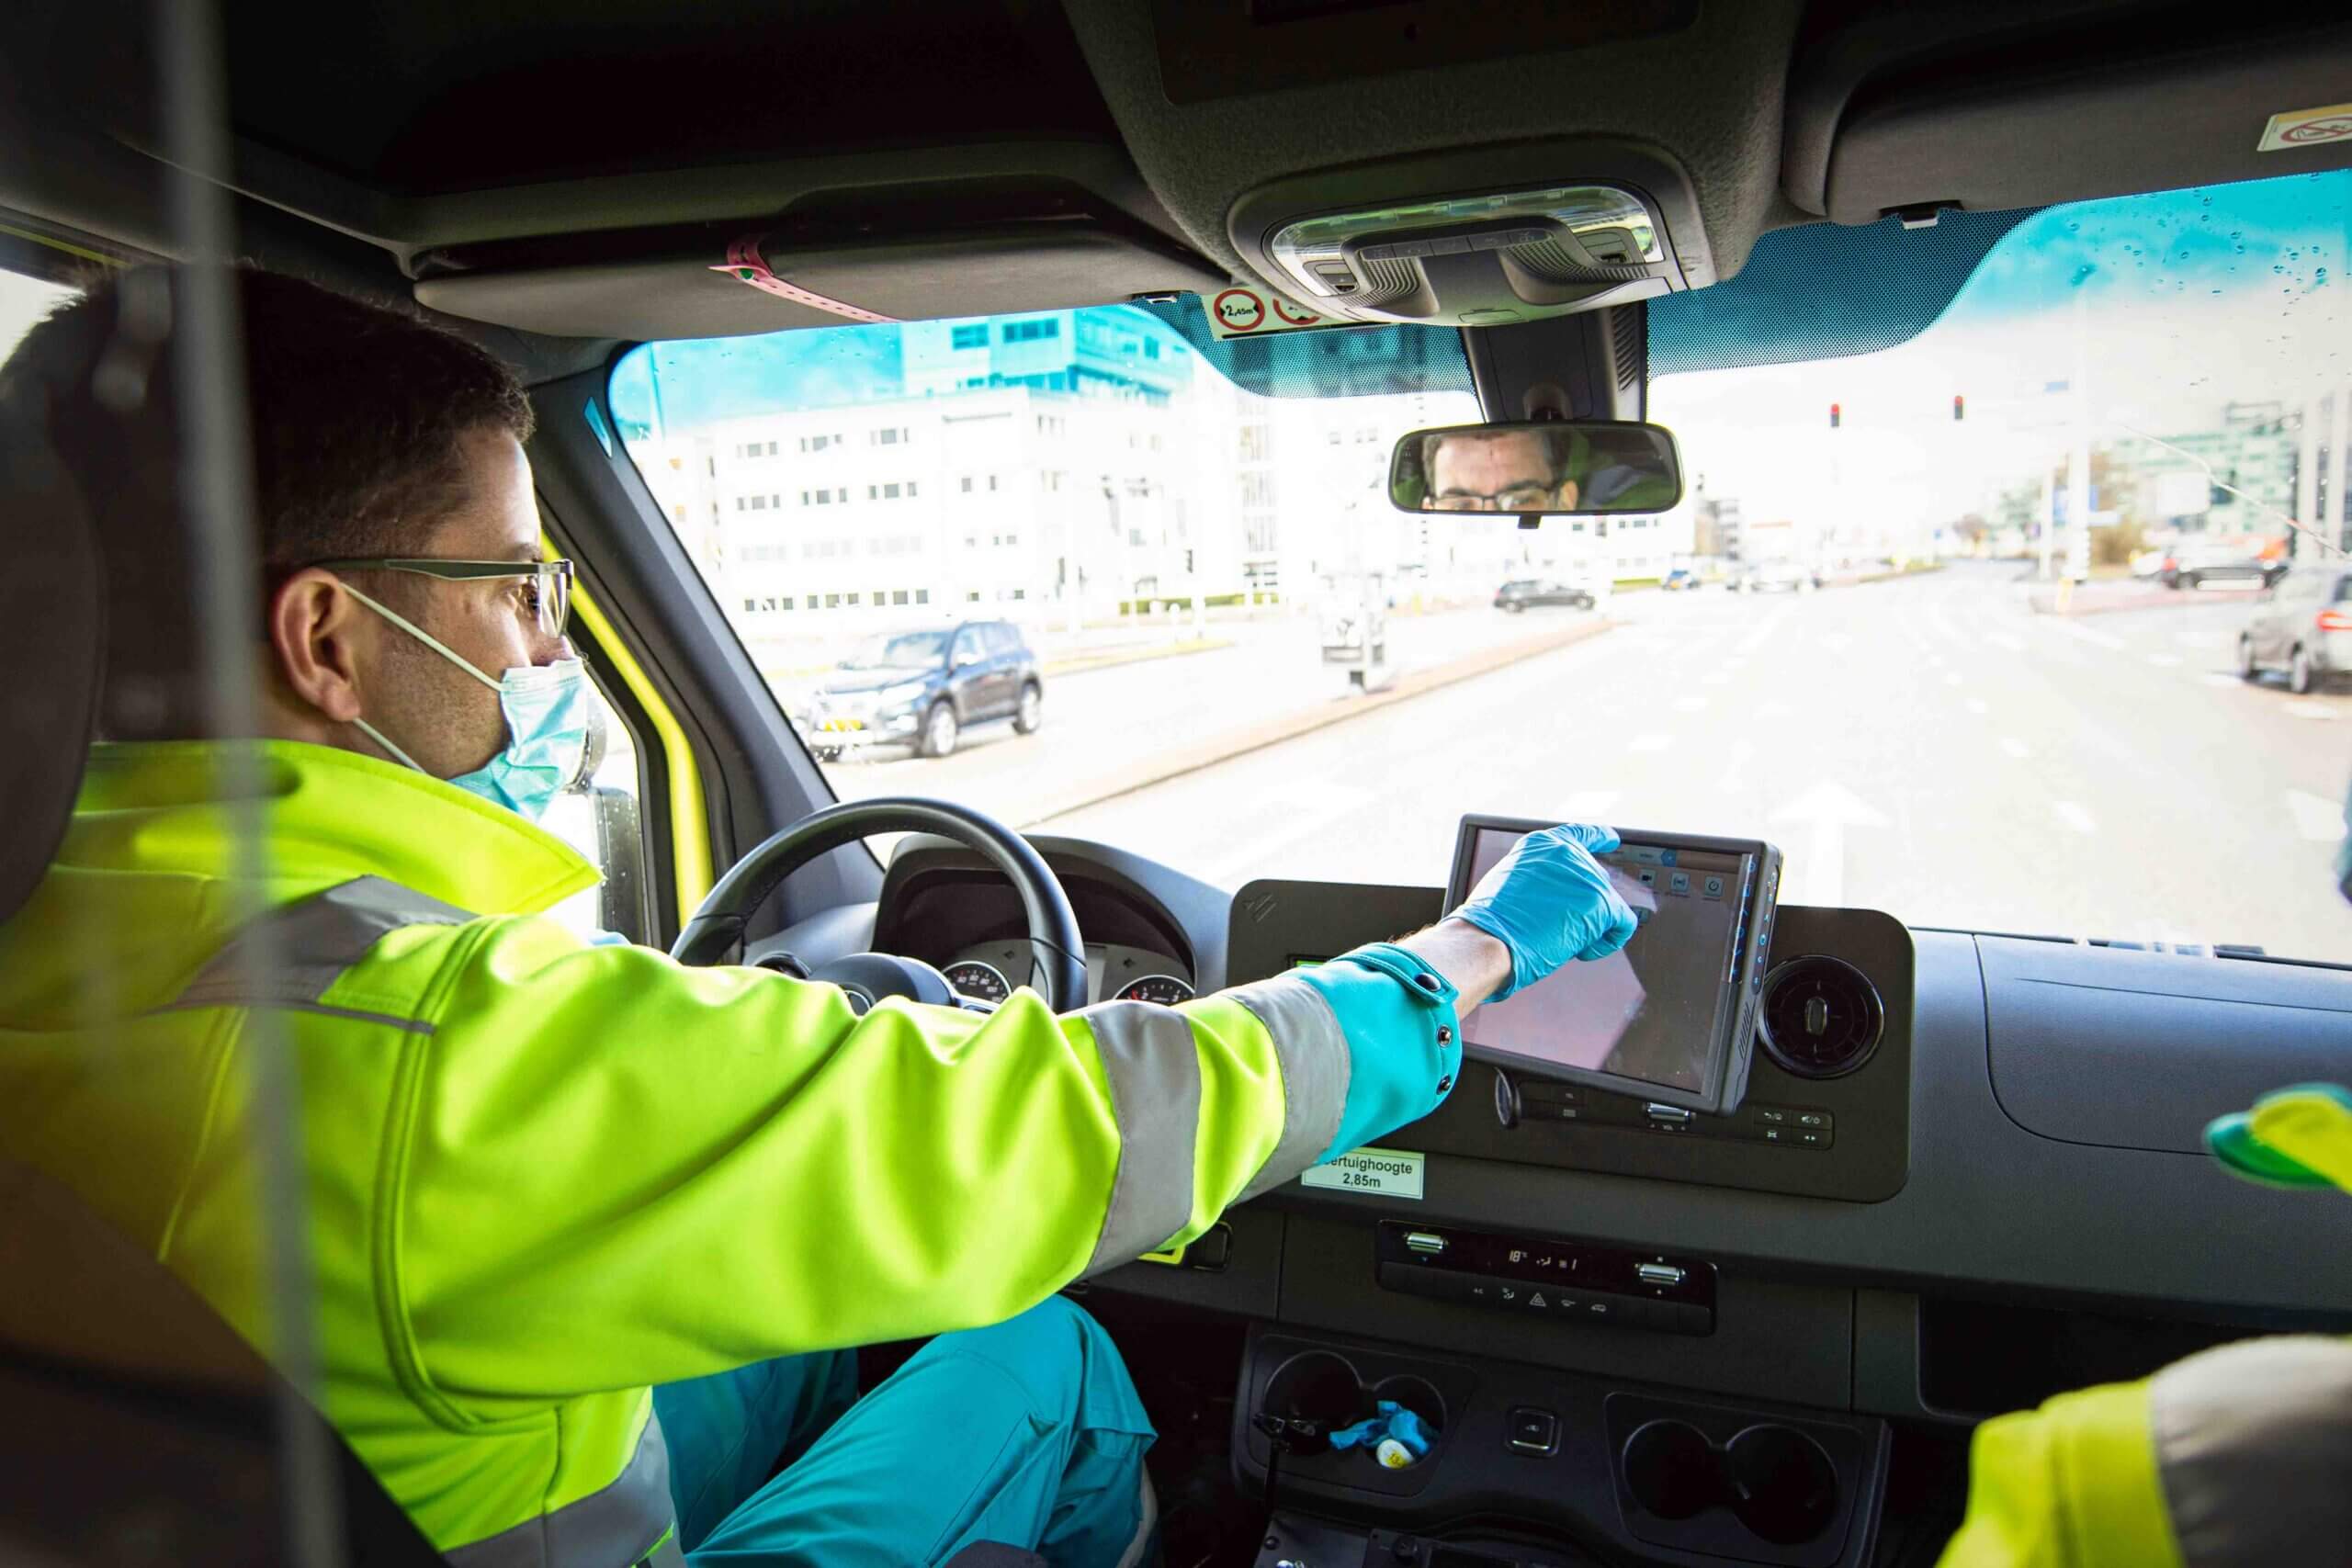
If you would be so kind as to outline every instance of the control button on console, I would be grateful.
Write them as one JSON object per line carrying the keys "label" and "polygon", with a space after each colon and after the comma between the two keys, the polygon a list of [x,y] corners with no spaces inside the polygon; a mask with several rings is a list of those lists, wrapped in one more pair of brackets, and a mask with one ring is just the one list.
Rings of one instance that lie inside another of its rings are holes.
{"label": "control button on console", "polygon": [[1668,1264],[1655,1262],[1643,1262],[1636,1265],[1635,1275],[1645,1284],[1662,1287],[1670,1287],[1681,1284],[1687,1276],[1683,1268]]}
{"label": "control button on console", "polygon": [[1689,1109],[1657,1102],[1645,1102],[1644,1109],[1645,1114],[1652,1122],[1666,1126],[1678,1128],[1686,1127],[1695,1121],[1695,1113]]}
{"label": "control button on console", "polygon": [[1804,1111],[1797,1114],[1796,1121],[1801,1127],[1826,1129],[1830,1126],[1832,1119],[1829,1113],[1819,1111]]}
{"label": "control button on console", "polygon": [[1446,1248],[1446,1241],[1443,1235],[1427,1232],[1414,1231],[1406,1233],[1404,1239],[1408,1248],[1415,1252],[1430,1255],[1442,1254]]}
{"label": "control button on console", "polygon": [[1532,1454],[1548,1454],[1555,1451],[1558,1444],[1559,1424],[1557,1416],[1550,1411],[1529,1407],[1519,1407],[1511,1410],[1508,1419],[1509,1447],[1515,1451]]}

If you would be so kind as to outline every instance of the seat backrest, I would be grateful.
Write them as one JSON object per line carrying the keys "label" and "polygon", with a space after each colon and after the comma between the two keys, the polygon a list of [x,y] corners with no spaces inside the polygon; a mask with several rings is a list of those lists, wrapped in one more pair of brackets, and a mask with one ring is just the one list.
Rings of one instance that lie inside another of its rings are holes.
{"label": "seat backrest", "polygon": [[0,1160],[0,1562],[289,1565],[288,1423],[298,1423],[333,1461],[323,1487],[301,1499],[304,1510],[334,1509],[344,1562],[355,1568],[426,1568],[445,1562],[335,1433],[193,1292],[51,1179],[17,1162]]}

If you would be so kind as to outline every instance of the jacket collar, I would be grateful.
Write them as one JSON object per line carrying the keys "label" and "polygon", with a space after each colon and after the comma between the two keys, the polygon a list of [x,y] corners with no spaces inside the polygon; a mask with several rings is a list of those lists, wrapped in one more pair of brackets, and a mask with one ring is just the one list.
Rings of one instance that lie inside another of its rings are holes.
{"label": "jacket collar", "polygon": [[291,741],[100,743],[93,748],[73,822],[56,859],[57,867],[225,880],[235,874],[230,815],[220,794],[219,768],[230,747],[248,748],[259,775],[267,871],[265,901],[273,906],[363,875],[377,875],[477,914],[536,913],[598,882],[596,868],[559,838],[505,809],[412,769],[344,750]]}

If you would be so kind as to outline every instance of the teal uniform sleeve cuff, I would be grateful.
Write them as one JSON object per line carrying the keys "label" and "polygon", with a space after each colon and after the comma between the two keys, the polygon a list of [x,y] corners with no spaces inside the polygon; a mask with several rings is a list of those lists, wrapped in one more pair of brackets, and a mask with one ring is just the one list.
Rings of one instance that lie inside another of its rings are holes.
{"label": "teal uniform sleeve cuff", "polygon": [[1442,974],[1412,953],[1393,943],[1376,943],[1353,950],[1325,964],[1294,972],[1327,1000],[1347,1041],[1351,1060],[1350,1079],[1337,1134],[1317,1163],[1334,1158],[1430,1113],[1442,1104],[1460,1073],[1461,1048],[1457,990]]}

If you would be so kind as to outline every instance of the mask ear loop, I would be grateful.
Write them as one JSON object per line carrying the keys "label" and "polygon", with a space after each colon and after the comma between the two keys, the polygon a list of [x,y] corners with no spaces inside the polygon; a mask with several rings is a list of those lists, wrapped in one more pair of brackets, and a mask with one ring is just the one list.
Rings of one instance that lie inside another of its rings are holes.
{"label": "mask ear loop", "polygon": [[[424,630],[346,582],[341,585],[356,599],[495,691],[503,692],[503,687]],[[435,776],[366,719],[355,716],[354,725],[401,762],[427,776]]]}

